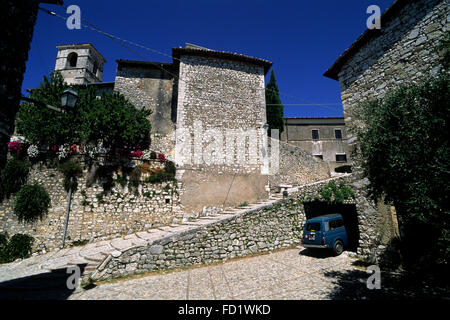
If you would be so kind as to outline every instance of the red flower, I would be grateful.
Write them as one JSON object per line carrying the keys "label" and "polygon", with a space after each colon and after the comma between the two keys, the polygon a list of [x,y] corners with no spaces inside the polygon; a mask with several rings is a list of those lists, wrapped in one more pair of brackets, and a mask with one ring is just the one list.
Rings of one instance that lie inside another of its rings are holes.
{"label": "red flower", "polygon": [[131,155],[134,157],[141,158],[143,153],[142,151],[138,149],[139,150],[133,151],[132,150]]}
{"label": "red flower", "polygon": [[158,161],[162,162],[166,162],[168,161],[163,153],[159,153],[157,156]]}
{"label": "red flower", "polygon": [[10,152],[13,153],[19,154],[21,145],[19,141],[11,141],[10,143],[9,141],[8,147]]}

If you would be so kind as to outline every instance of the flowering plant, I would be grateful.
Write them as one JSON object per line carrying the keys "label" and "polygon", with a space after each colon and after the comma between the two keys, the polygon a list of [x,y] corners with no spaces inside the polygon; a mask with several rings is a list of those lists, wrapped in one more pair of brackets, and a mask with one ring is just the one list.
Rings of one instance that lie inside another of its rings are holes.
{"label": "flowering plant", "polygon": [[76,144],[71,145],[69,148],[69,152],[68,150],[69,155],[75,154],[79,152],[78,148]]}
{"label": "flowering plant", "polygon": [[133,151],[131,151],[131,156],[139,158],[141,158],[143,154],[143,151],[138,149],[139,150]]}
{"label": "flowering plant", "polygon": [[60,145],[59,150],[58,159],[60,160],[66,158],[69,154],[69,145],[67,144],[65,144],[61,146]]}
{"label": "flowering plant", "polygon": [[11,153],[19,154],[21,145],[19,141],[10,141],[8,145],[8,148]]}
{"label": "flowering plant", "polygon": [[35,145],[30,145],[30,146],[27,151],[28,156],[31,158],[36,158],[38,156],[39,152],[39,150],[37,146]]}
{"label": "flowering plant", "polygon": [[163,153],[158,153],[157,157],[158,161],[162,162],[166,162],[168,161]]}

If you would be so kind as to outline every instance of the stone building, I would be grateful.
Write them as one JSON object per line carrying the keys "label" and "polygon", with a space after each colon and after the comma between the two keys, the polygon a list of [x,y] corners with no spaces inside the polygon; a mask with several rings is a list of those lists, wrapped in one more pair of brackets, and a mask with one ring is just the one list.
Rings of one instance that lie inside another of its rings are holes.
{"label": "stone building", "polygon": [[92,44],[88,43],[87,44],[67,45],[63,45],[57,46],[58,52],[56,60],[55,71],[60,71],[65,80],[66,83],[70,85],[85,84],[102,82],[103,70],[103,66],[106,61],[104,57],[98,52]]}
{"label": "stone building", "polygon": [[[351,127],[352,121],[352,111],[357,104],[369,99],[380,99],[384,97],[387,91],[400,85],[417,81],[426,76],[437,75],[442,68],[442,61],[438,52],[434,49],[450,29],[449,2],[445,0],[396,0],[381,17],[381,30],[368,30],[359,37],[336,61],[325,73],[326,77],[339,81],[346,125]],[[357,138],[347,133],[351,145]]]}
{"label": "stone building", "polygon": [[[347,49],[325,73],[326,77],[339,81],[344,112],[345,122],[348,128],[355,125],[352,118],[354,107],[359,103],[372,99],[382,99],[388,91],[401,85],[419,81],[424,77],[437,75],[442,69],[442,58],[435,48],[449,30],[449,2],[445,0],[397,0],[385,12],[381,17],[381,30],[367,30]],[[376,203],[369,198],[366,191],[362,191],[361,196],[367,199],[365,205],[357,205],[358,217],[360,224],[360,231],[363,236],[360,240],[360,246],[357,252],[366,257],[377,257],[385,250],[390,238],[398,234],[396,215],[393,207],[387,208],[381,200]],[[356,187],[369,184],[369,180],[360,178],[352,185]],[[357,138],[347,131],[348,142],[351,147],[355,145]],[[354,176],[357,180],[360,174],[357,159],[353,159],[356,165],[357,172]],[[385,226],[387,221],[394,221],[392,232]]]}
{"label": "stone building", "polygon": [[260,150],[263,148],[265,135],[263,127],[266,122],[265,105],[265,75],[273,64],[268,61],[233,53],[212,50],[188,44],[183,48],[172,49],[173,62],[169,63],[123,60],[117,60],[117,71],[114,83],[101,83],[104,59],[91,43],[59,46],[55,69],[60,71],[67,82],[71,84],[96,86],[98,89],[119,91],[138,108],[145,108],[152,111],[149,119],[152,125],[151,140],[151,150],[164,153],[171,159],[175,161],[178,167],[178,179],[182,181],[185,189],[182,196],[182,201],[187,211],[202,211],[205,206],[222,206],[226,204],[234,205],[258,200],[267,197],[268,177],[261,174],[262,158]]}
{"label": "stone building", "polygon": [[285,118],[285,130],[280,138],[289,144],[297,146],[311,153],[315,156],[329,163],[331,171],[336,167],[349,163],[350,157],[348,150],[346,126],[343,117],[293,117],[289,118]]}

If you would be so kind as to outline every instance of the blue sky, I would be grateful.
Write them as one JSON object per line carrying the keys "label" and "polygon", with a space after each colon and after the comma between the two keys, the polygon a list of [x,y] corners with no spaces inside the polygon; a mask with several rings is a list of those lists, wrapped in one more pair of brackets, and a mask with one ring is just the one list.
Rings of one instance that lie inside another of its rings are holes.
{"label": "blue sky", "polygon": [[[323,74],[334,62],[366,29],[367,7],[374,4],[380,6],[382,12],[392,4],[393,0],[332,0],[312,1],[296,0],[292,1],[240,0],[178,0],[164,1],[140,0],[120,1],[64,0],[65,7],[76,3],[81,9],[82,18],[109,33],[170,55],[172,47],[181,47],[187,42],[213,49],[239,53],[272,61],[282,101],[285,105],[285,116],[342,116],[342,108],[338,82],[324,77]],[[91,42],[106,58],[103,81],[114,81],[118,59],[144,60],[138,56],[109,39],[89,29],[68,30],[64,21],[39,11],[22,89],[38,87],[43,76],[50,73],[54,68],[57,51],[55,45]],[[170,62],[172,58],[133,47],[150,61]],[[69,16],[63,7],[41,4],[41,6],[64,16]],[[326,104],[322,106],[291,105],[307,103]]]}

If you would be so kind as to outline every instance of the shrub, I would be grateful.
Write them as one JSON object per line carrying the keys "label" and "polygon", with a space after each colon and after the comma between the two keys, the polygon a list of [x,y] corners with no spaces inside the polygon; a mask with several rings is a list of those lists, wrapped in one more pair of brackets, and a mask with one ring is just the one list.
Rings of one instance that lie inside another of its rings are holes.
{"label": "shrub", "polygon": [[164,171],[159,171],[146,178],[144,182],[149,183],[158,183],[170,181],[175,181],[175,179],[173,175]]}
{"label": "shrub", "polygon": [[354,193],[352,189],[343,182],[340,183],[338,187],[334,181],[331,181],[325,186],[318,190],[322,200],[328,203],[335,204],[342,204],[346,200],[348,200],[354,197]]}
{"label": "shrub", "polygon": [[0,195],[1,196],[0,201],[2,201],[5,197],[9,200],[10,195],[19,191],[21,187],[25,184],[28,178],[30,167],[31,166],[28,161],[15,159],[7,160],[7,162],[4,169],[1,174],[0,181],[1,188]]}
{"label": "shrub", "polygon": [[37,184],[31,185],[26,185],[22,187],[16,196],[14,207],[14,213],[19,217],[19,221],[32,222],[42,218],[48,211],[51,201],[49,196],[46,190],[41,185]]}
{"label": "shrub", "polygon": [[34,241],[34,238],[28,235],[22,234],[15,234],[8,242],[8,237],[6,233],[2,233],[0,236],[0,263],[8,263],[20,258],[22,259],[26,258],[30,256],[32,251],[32,245]]}
{"label": "shrub", "polygon": [[176,170],[175,163],[171,161],[167,161],[164,166],[167,173],[172,175],[175,176],[176,172]]}
{"label": "shrub", "polygon": [[341,173],[352,173],[352,170],[350,165],[345,165],[337,167],[333,170],[336,172]]}
{"label": "shrub", "polygon": [[64,189],[68,192],[70,188],[74,192],[77,188],[77,178],[83,171],[81,165],[77,162],[70,160],[60,163],[59,167],[60,171],[64,174]]}
{"label": "shrub", "polygon": [[19,258],[23,259],[29,257],[31,254],[32,249],[32,245],[34,241],[34,238],[28,235],[22,234],[15,234],[9,241],[7,247],[7,253],[10,261],[13,261]]}

